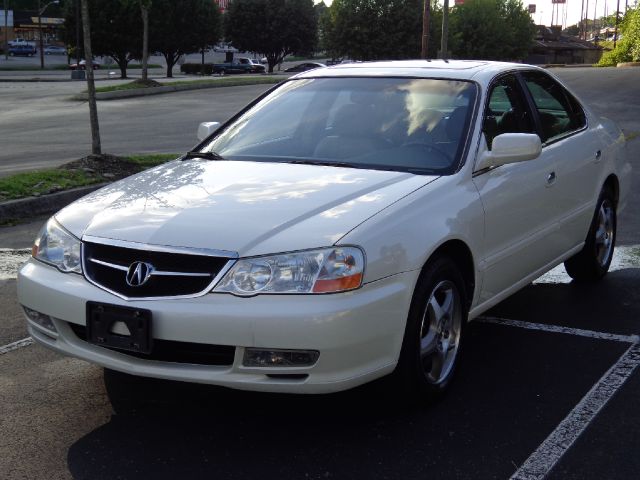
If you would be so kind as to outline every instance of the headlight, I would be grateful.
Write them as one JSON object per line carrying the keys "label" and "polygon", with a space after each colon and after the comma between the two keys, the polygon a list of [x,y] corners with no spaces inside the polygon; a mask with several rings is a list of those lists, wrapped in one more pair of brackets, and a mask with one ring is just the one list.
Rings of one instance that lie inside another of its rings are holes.
{"label": "headlight", "polygon": [[223,278],[213,291],[230,293],[243,296],[262,294],[296,294],[341,292],[358,288],[362,282],[364,266],[364,256],[361,250],[355,247],[338,247],[332,248],[253,258],[239,260]]}
{"label": "headlight", "polygon": [[63,272],[69,272],[82,273],[80,250],[80,240],[73,236],[62,227],[51,217],[40,231],[36,239],[32,248],[32,256],[37,259],[43,262],[54,266]]}

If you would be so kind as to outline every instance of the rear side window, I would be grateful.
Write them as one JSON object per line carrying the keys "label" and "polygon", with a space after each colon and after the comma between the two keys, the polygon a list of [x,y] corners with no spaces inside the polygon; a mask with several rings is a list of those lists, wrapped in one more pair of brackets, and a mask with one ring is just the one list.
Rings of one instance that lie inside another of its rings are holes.
{"label": "rear side window", "polygon": [[522,76],[532,97],[538,112],[541,124],[541,138],[543,142],[553,141],[569,133],[582,128],[586,125],[586,121],[584,112],[577,101],[558,83],[544,72],[524,72]]}

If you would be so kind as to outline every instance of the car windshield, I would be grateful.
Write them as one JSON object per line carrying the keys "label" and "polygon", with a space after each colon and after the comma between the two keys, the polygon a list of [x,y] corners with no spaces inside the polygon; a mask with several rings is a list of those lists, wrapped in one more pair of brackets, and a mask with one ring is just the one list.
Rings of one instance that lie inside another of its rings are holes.
{"label": "car windshield", "polygon": [[450,174],[456,171],[464,146],[476,93],[476,85],[471,82],[441,79],[391,78],[313,78],[287,81],[218,132],[203,150],[216,152],[226,159],[274,162],[295,162],[377,169],[405,171],[427,174]]}

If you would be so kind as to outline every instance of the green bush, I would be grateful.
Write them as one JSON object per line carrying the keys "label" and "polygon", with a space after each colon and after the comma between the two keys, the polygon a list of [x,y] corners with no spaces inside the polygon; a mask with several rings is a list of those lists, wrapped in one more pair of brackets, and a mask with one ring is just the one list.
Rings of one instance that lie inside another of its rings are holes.
{"label": "green bush", "polygon": [[604,54],[597,66],[614,66],[618,63],[629,62],[636,62],[640,61],[640,8],[630,9],[626,13],[620,28],[622,38],[618,41],[615,49]]}
{"label": "green bush", "polygon": [[199,75],[212,75],[214,72],[214,64],[210,63],[205,63],[204,65],[200,63],[185,63],[180,66],[180,71],[185,74]]}

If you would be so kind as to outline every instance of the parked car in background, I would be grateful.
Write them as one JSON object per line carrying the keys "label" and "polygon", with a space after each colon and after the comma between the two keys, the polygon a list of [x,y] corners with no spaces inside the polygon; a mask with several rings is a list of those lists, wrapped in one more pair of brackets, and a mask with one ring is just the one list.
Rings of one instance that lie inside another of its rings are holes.
{"label": "parked car in background", "polygon": [[64,47],[53,45],[46,45],[43,50],[44,54],[49,55],[66,55],[68,50]]}
{"label": "parked car in background", "polygon": [[222,42],[217,44],[213,47],[213,51],[216,52],[225,52],[238,53],[239,51],[238,49],[234,47],[229,43],[226,43]]}
{"label": "parked car in background", "polygon": [[213,73],[221,74],[246,73],[264,73],[266,70],[265,66],[252,59],[244,57],[237,57],[231,62],[225,62],[213,65]]}
{"label": "parked car in background", "polygon": [[[80,61],[79,66],[77,63],[73,63],[68,66],[72,70],[86,70],[86,59],[85,61],[84,59]],[[92,61],[92,66],[93,70],[97,70],[100,68],[101,64],[95,60]]]}
{"label": "parked car in background", "polygon": [[318,68],[326,67],[326,65],[318,62],[305,62],[286,69],[284,71],[289,73],[294,72],[302,72]]}
{"label": "parked car in background", "polygon": [[28,40],[30,41],[20,38],[15,38],[15,39],[8,41],[8,45],[11,46],[31,46],[35,48],[36,46],[36,42],[34,41]]}
{"label": "parked car in background", "polygon": [[613,256],[618,215],[628,200],[631,178],[623,133],[612,121],[598,116],[549,72],[531,65],[478,61],[433,60],[360,63],[317,69],[296,75],[274,87],[222,125],[211,122],[200,125],[198,146],[181,158],[107,186],[67,206],[48,220],[34,242],[31,259],[19,270],[17,290],[32,339],[48,348],[132,375],[212,384],[246,390],[297,393],[326,393],[349,389],[389,374],[397,385],[389,391],[407,401],[441,394],[451,382],[465,342],[482,338],[466,336],[466,324],[563,261],[571,278],[594,283],[607,273]]}
{"label": "parked car in background", "polygon": [[26,44],[22,44],[9,47],[8,52],[10,56],[32,56],[36,54],[37,50],[33,46]]}

